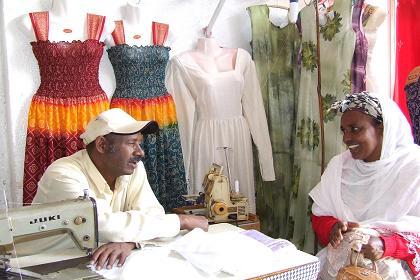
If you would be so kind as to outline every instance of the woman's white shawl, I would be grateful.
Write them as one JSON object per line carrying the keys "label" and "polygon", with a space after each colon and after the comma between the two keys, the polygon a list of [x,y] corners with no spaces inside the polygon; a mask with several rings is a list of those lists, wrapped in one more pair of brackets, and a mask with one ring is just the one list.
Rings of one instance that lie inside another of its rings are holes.
{"label": "woman's white shawl", "polygon": [[321,182],[309,193],[314,202],[312,209],[312,213],[317,216],[333,216],[342,221],[357,222],[363,226],[387,230],[401,233],[405,232],[410,233],[419,238],[408,240],[410,249],[416,253],[417,262],[420,261],[419,250],[420,244],[416,244],[420,239],[420,147],[414,143],[409,124],[400,110],[392,100],[384,96],[375,95],[379,100],[383,111],[384,129],[381,156],[380,160],[373,162],[367,162],[353,159],[348,150],[332,159],[321,178]]}

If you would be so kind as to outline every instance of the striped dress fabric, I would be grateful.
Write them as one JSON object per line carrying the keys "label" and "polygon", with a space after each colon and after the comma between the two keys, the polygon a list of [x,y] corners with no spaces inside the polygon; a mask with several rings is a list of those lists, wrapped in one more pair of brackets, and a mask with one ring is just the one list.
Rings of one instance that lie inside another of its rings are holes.
{"label": "striped dress fabric", "polygon": [[352,27],[356,35],[356,40],[354,53],[351,68],[351,89],[352,93],[358,93],[362,92],[366,90],[366,68],[368,53],[368,42],[364,33],[362,23],[362,13],[364,2],[364,0],[358,0],[355,4],[353,8],[352,21]]}

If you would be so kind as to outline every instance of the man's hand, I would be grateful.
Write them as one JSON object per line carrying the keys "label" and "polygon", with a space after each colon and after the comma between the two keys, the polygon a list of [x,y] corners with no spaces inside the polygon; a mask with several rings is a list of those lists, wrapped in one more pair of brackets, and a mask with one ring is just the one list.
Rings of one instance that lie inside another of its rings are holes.
{"label": "man's hand", "polygon": [[359,224],[352,222],[344,222],[338,221],[333,227],[330,233],[329,239],[330,243],[333,247],[333,248],[337,248],[343,239],[343,234],[353,229],[354,228],[359,227]]}
{"label": "man's hand", "polygon": [[100,270],[106,265],[106,269],[111,269],[118,259],[118,267],[121,267],[124,263],[127,257],[135,247],[135,243],[131,242],[118,242],[114,243],[108,243],[101,246],[93,253],[92,259],[90,263],[96,267],[96,270]]}
{"label": "man's hand", "polygon": [[184,229],[191,230],[195,228],[200,228],[204,230],[204,231],[208,231],[208,220],[204,216],[188,215],[180,214],[178,216],[180,220],[180,230]]}
{"label": "man's hand", "polygon": [[382,240],[380,237],[372,236],[371,234],[368,244],[363,245],[361,249],[361,253],[363,253],[364,257],[373,261],[379,260],[383,256],[384,252],[384,245]]}

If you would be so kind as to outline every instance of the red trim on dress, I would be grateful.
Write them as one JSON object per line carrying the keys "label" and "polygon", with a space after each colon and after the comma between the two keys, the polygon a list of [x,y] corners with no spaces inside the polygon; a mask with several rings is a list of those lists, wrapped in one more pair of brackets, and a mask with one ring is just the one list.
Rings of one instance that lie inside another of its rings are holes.
{"label": "red trim on dress", "polygon": [[33,12],[29,13],[30,18],[35,35],[37,41],[46,41],[48,40],[49,30],[49,15],[48,11],[43,11],[45,12]]}
{"label": "red trim on dress", "polygon": [[117,20],[119,21],[115,21],[115,28],[113,32],[112,31],[112,35],[115,45],[125,44],[125,36],[124,25],[122,20]]}
{"label": "red trim on dress", "polygon": [[169,25],[164,23],[154,22],[152,22],[152,31],[153,41],[153,45],[164,45],[165,42],[167,38],[169,29]]}
{"label": "red trim on dress", "polygon": [[89,14],[88,12],[87,17],[87,18],[88,39],[92,39],[97,40],[99,41],[104,28],[105,20],[105,16],[98,15],[94,14]]}

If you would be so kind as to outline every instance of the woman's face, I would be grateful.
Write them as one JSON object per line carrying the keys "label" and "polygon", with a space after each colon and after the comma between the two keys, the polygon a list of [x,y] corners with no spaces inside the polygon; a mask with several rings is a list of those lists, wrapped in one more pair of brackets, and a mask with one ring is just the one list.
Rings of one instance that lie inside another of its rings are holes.
{"label": "woman's face", "polygon": [[379,125],[374,122],[373,118],[365,114],[358,111],[353,111],[349,110],[342,115],[341,122],[341,130],[343,134],[343,141],[349,149],[353,158],[367,162],[372,162],[380,159],[382,146],[383,128],[382,124]]}

